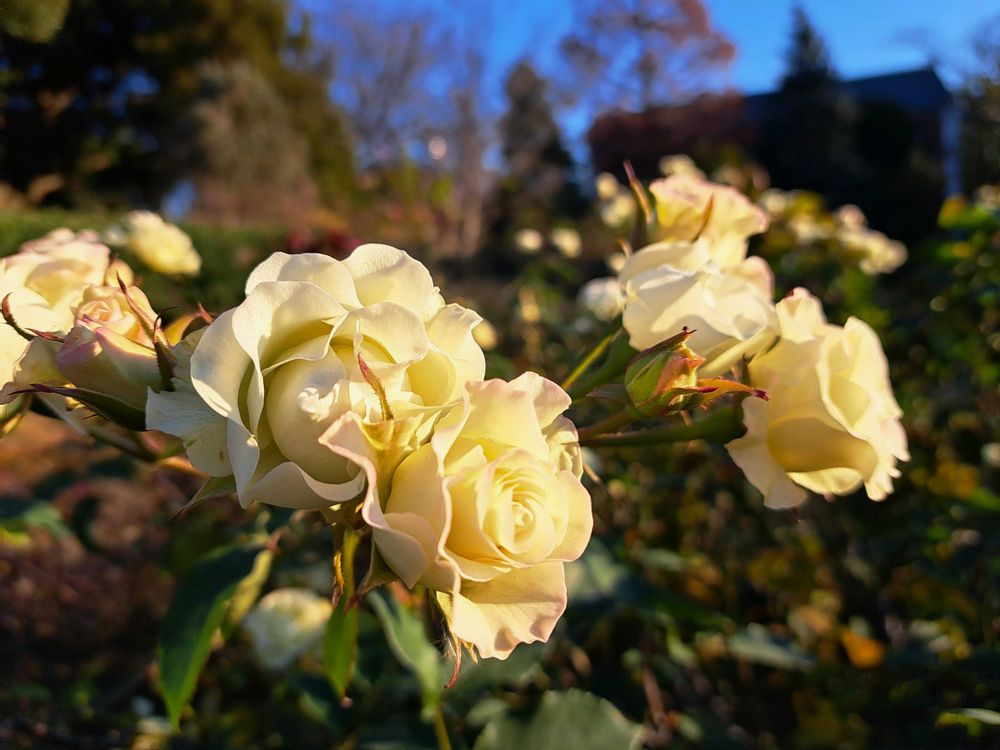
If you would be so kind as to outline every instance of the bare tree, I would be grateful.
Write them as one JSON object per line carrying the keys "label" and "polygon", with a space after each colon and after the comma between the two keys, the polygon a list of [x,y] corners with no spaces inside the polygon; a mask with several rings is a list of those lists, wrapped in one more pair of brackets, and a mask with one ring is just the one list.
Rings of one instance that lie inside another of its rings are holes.
{"label": "bare tree", "polygon": [[[482,27],[488,8],[471,8],[444,17],[416,4],[403,11],[395,4],[339,2],[335,14],[318,16],[319,37],[331,46],[337,63],[333,95],[348,115],[359,168],[374,176],[391,177],[377,181],[401,215],[411,217],[413,227],[419,227],[420,240],[431,243],[436,253],[448,255],[472,253],[477,248],[482,230],[482,206],[490,184],[484,157],[491,141],[492,120],[483,93],[487,87],[483,54],[477,48],[476,26]],[[400,175],[396,182],[406,182],[404,186],[394,185],[391,175],[394,169]],[[411,188],[415,178],[422,187]]]}
{"label": "bare tree", "polygon": [[735,55],[735,48],[725,36],[712,27],[708,13],[701,0],[586,0],[576,5],[580,15],[575,29],[561,42],[561,49],[568,64],[569,77],[574,81],[571,90],[580,93],[577,101],[588,100],[594,110],[611,108],[646,109],[653,105],[675,101],[703,87],[708,74],[729,63]]}

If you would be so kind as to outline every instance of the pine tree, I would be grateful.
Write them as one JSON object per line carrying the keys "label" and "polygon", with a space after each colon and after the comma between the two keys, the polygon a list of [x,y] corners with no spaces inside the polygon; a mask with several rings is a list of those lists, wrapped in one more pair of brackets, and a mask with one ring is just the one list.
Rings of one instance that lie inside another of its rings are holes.
{"label": "pine tree", "polygon": [[770,172],[773,184],[784,189],[810,189],[819,192],[832,202],[850,202],[852,189],[863,179],[864,169],[857,155],[854,140],[854,129],[857,117],[855,104],[844,89],[831,65],[825,44],[801,7],[795,7],[792,40],[787,57],[787,69],[778,92],[769,101],[758,144],[758,157]]}

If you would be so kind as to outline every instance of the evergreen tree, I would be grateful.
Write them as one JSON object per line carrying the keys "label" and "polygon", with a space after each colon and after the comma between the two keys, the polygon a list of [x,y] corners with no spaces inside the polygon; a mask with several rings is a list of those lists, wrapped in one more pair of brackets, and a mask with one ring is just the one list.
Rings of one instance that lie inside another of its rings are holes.
{"label": "evergreen tree", "polygon": [[527,62],[521,62],[512,70],[505,83],[507,109],[499,123],[501,149],[507,170],[496,199],[491,234],[495,240],[501,241],[515,229],[529,227],[545,231],[554,217],[576,217],[584,207],[582,195],[574,174],[575,164],[564,143],[547,96],[548,83]]}
{"label": "evergreen tree", "polygon": [[[288,0],[72,0],[62,28],[44,43],[42,33],[17,34],[8,26],[0,32],[0,101],[4,110],[0,138],[0,179],[19,191],[41,197],[37,186],[46,185],[46,202],[60,204],[155,205],[178,179],[192,175],[204,161],[198,151],[197,117],[192,116],[205,91],[201,73],[209,62],[227,64],[243,60],[254,66],[285,103],[310,142],[310,161],[318,168],[343,172],[351,170],[339,117],[327,98],[328,66],[312,55],[308,25],[292,28]],[[338,152],[330,154],[330,144],[337,144]]]}
{"label": "evergreen tree", "polygon": [[850,201],[852,191],[863,178],[864,168],[857,155],[854,139],[854,129],[857,117],[856,106],[841,85],[831,65],[825,45],[803,10],[798,6],[794,12],[794,26],[791,45],[787,57],[787,69],[779,90],[768,103],[758,144],[758,157],[767,168],[775,185],[787,189],[799,188],[815,190],[836,204]]}

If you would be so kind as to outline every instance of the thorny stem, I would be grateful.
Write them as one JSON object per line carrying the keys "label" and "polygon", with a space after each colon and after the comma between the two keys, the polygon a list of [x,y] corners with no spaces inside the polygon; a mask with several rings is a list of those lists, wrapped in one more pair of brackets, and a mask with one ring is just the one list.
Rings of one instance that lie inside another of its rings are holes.
{"label": "thorny stem", "polygon": [[93,424],[85,424],[84,428],[88,435],[131,456],[147,462],[153,462],[157,461],[157,456],[141,445],[138,441],[132,440],[123,435],[118,435],[111,431]]}
{"label": "thorny stem", "polygon": [[689,425],[674,425],[623,433],[586,436],[581,432],[580,445],[594,447],[621,447],[642,446],[673,442],[685,442],[696,439],[702,439],[721,444],[740,437],[745,431],[739,405],[712,410],[708,416],[693,422]]}
{"label": "thorny stem", "polygon": [[620,427],[635,419],[636,415],[627,406],[621,411],[613,414],[587,427],[579,429],[579,437],[581,442],[605,434],[614,432]]}

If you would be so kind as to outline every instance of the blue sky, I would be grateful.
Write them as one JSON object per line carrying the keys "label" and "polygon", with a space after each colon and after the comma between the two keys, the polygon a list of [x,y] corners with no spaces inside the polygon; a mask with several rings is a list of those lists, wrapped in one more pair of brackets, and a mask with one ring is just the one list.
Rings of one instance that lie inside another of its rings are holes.
{"label": "blue sky", "polygon": [[[826,42],[835,67],[843,77],[855,77],[919,66],[928,61],[927,45],[944,58],[943,74],[954,77],[954,65],[966,62],[965,47],[971,34],[991,19],[1000,17],[1000,4],[993,0],[798,0]],[[783,54],[787,46],[795,0],[709,0],[709,8],[716,25],[736,43],[738,55],[731,72],[733,84],[738,88],[752,92],[772,88],[778,82],[784,66]]]}
{"label": "blue sky", "polygon": [[[978,28],[1000,13],[997,0],[772,0],[706,0],[713,23],[737,45],[737,56],[725,81],[738,89],[753,92],[770,89],[777,84],[784,66],[784,53],[788,46],[793,7],[800,3],[827,43],[836,69],[843,77],[854,77],[920,66],[928,61],[928,47],[947,59],[945,74],[953,75],[953,63],[961,63],[968,38]],[[494,4],[492,30],[477,29],[499,74],[525,53],[538,59],[543,68],[555,62],[558,42],[572,25],[574,0],[503,0]],[[429,1],[424,5],[439,11],[452,4],[447,0]]]}

